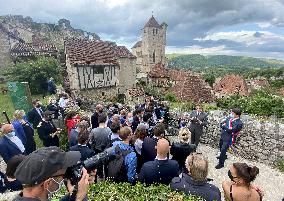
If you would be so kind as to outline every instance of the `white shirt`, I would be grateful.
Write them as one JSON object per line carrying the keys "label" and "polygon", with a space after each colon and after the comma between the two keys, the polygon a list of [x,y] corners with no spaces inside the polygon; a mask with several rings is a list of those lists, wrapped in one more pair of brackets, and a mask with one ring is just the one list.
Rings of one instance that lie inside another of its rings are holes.
{"label": "white shirt", "polygon": [[60,98],[58,103],[61,108],[65,108],[66,106],[66,102],[64,98],[62,97]]}
{"label": "white shirt", "polygon": [[6,135],[7,138],[17,146],[22,153],[24,153],[25,149],[25,148],[22,142],[15,134],[15,132],[11,133],[8,133],[10,134]]}

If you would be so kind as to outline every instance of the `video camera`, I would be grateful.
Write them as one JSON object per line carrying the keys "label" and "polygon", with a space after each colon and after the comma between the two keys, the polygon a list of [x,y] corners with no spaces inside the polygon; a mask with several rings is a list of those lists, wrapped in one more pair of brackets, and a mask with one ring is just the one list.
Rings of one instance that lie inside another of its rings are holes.
{"label": "video camera", "polygon": [[102,165],[107,164],[112,158],[113,155],[114,157],[114,149],[112,146],[104,151],[92,157],[73,166],[68,168],[66,171],[65,176],[65,178],[70,180],[72,185],[76,185],[80,180],[82,177],[82,169],[84,168],[89,172],[96,169]]}

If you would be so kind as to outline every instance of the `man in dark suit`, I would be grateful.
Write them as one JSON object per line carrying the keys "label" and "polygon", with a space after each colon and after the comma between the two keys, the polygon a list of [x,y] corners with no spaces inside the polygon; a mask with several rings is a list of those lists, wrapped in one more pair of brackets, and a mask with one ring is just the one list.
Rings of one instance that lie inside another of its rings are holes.
{"label": "man in dark suit", "polygon": [[220,155],[220,156],[216,158],[220,159],[218,165],[214,168],[219,169],[223,167],[224,167],[224,163],[227,158],[226,152],[230,146],[235,135],[242,129],[243,125],[242,121],[240,119],[241,114],[241,110],[239,108],[236,108],[232,109],[230,117],[227,118],[225,122],[221,124],[221,130],[222,128],[221,134],[221,138],[219,143]]}
{"label": "man in dark suit", "polygon": [[157,144],[158,140],[164,136],[165,132],[165,127],[163,123],[158,123],[154,128],[153,132],[154,136],[152,137],[146,137],[143,142],[141,152],[142,159],[143,163],[154,160],[157,154],[155,147]]}
{"label": "man in dark suit", "polygon": [[131,127],[133,132],[135,133],[135,131],[137,127],[141,122],[144,114],[144,110],[145,109],[139,108],[135,110],[135,114],[133,118],[132,126]]}
{"label": "man in dark suit", "polygon": [[32,102],[34,108],[30,111],[28,113],[28,121],[33,124],[33,128],[37,128],[37,127],[39,123],[42,119],[43,117],[43,113],[45,110],[41,105],[41,104],[40,100],[37,99]]}
{"label": "man in dark suit", "polygon": [[55,146],[59,147],[59,139],[58,135],[61,133],[62,129],[58,128],[55,127],[51,120],[52,120],[52,116],[54,112],[50,111],[45,111],[43,114],[43,118],[41,122],[38,124],[37,129],[39,136],[39,137],[42,141],[44,146],[47,147],[51,146]]}
{"label": "man in dark suit", "polygon": [[168,185],[174,177],[178,176],[179,170],[179,166],[177,162],[178,161],[168,159],[167,154],[168,156],[169,150],[170,149],[169,142],[165,139],[159,139],[157,143],[156,149],[157,151],[157,155],[154,161],[151,161],[144,163],[138,176],[138,180],[141,182],[148,184],[159,183],[163,184]]}
{"label": "man in dark suit", "polygon": [[94,113],[91,117],[91,123],[92,129],[99,127],[98,117],[101,113],[102,115],[103,109],[103,105],[99,104],[97,106],[96,104],[96,109]]}
{"label": "man in dark suit", "polygon": [[13,124],[4,124],[1,129],[4,135],[0,139],[0,154],[5,162],[6,164],[13,156],[21,154],[25,154],[25,149],[24,144],[21,139],[21,138],[17,136],[12,125]]}
{"label": "man in dark suit", "polygon": [[70,147],[69,151],[79,151],[81,154],[81,156],[80,160],[83,161],[95,155],[95,152],[87,146],[87,144],[89,137],[89,132],[86,130],[81,130],[83,131],[79,132],[78,139],[78,144],[74,146]]}
{"label": "man in dark suit", "polygon": [[189,127],[189,129],[191,132],[191,144],[195,144],[197,148],[200,138],[202,136],[203,132],[203,127],[207,125],[207,114],[204,112],[203,111],[202,106],[198,105],[197,105],[195,110],[190,114],[190,119],[191,123]]}

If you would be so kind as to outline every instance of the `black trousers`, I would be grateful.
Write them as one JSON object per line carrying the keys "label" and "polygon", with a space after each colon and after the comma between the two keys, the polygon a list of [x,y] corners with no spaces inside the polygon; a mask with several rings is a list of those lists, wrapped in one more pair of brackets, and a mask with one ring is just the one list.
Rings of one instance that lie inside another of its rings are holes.
{"label": "black trousers", "polygon": [[224,166],[224,163],[227,158],[227,155],[226,154],[229,147],[231,143],[230,140],[226,139],[222,139],[221,137],[219,144],[220,153],[219,160],[219,164],[223,166]]}
{"label": "black trousers", "polygon": [[196,146],[197,147],[199,143],[200,139],[201,135],[202,137],[203,131],[198,129],[193,129],[195,130],[191,131],[191,144],[195,144]]}

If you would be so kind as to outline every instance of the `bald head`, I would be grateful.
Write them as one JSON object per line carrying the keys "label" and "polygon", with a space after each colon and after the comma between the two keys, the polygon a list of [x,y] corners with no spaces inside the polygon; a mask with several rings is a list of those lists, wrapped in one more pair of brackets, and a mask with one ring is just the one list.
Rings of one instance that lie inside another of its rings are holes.
{"label": "bald head", "polygon": [[12,132],[14,129],[14,128],[12,124],[7,124],[3,125],[1,129],[4,135],[5,134]]}
{"label": "bald head", "polygon": [[169,143],[166,139],[162,138],[163,139],[159,139],[157,143],[156,150],[157,148],[157,155],[163,157],[167,157],[167,155],[169,151],[170,147]]}

